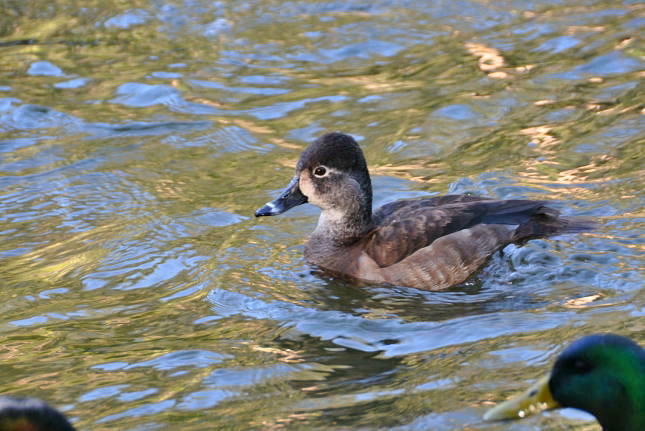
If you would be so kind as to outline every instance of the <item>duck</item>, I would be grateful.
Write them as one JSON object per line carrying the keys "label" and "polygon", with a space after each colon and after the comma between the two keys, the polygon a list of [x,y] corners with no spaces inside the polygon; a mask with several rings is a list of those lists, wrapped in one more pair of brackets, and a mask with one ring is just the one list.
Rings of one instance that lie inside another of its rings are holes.
{"label": "duck", "polygon": [[541,379],[523,394],[498,405],[484,414],[484,420],[497,420],[519,418],[542,410],[563,407],[571,407],[586,411],[594,416],[600,424],[603,431],[645,431],[645,350],[631,339],[610,333],[588,335],[573,342],[557,357],[550,374]]}
{"label": "duck", "polygon": [[500,200],[467,194],[440,196],[391,202],[375,210],[372,209],[372,186],[367,164],[362,150],[352,136],[338,132],[330,132],[319,137],[303,151],[296,165],[295,174],[283,192],[274,200],[267,203],[255,212],[256,217],[279,215],[296,206],[307,203],[317,206],[322,210],[317,225],[305,245],[304,256],[308,262],[336,276],[374,283],[384,283],[427,290],[442,290],[464,282],[480,268],[495,252],[512,243],[522,244],[531,239],[590,230],[594,224],[591,220],[562,216],[544,201],[530,200]]}
{"label": "duck", "polygon": [[40,399],[28,397],[0,396],[0,431],[75,431],[75,429],[63,414]]}

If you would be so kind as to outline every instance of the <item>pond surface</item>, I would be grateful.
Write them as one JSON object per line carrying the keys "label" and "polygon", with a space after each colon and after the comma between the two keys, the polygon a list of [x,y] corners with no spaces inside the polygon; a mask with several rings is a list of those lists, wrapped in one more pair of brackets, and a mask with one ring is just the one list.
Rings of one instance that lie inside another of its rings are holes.
{"label": "pond surface", "polygon": [[[0,393],[40,396],[64,410],[80,430],[481,430],[598,429],[588,415],[569,409],[514,423],[482,423],[482,412],[544,374],[559,351],[574,338],[593,332],[615,332],[645,342],[643,173],[645,138],[643,115],[643,5],[635,1],[400,1],[140,0],[126,1],[6,0],[0,9]],[[255,219],[252,213],[286,185],[301,150],[324,131],[352,133],[363,147],[372,171],[377,205],[401,198],[468,192],[500,198],[547,199],[564,213],[598,217],[601,223],[595,232],[532,241],[524,247],[509,246],[470,282],[441,293],[379,285],[357,286],[321,274],[302,260],[303,241],[316,223],[318,209],[305,205],[278,217]]]}

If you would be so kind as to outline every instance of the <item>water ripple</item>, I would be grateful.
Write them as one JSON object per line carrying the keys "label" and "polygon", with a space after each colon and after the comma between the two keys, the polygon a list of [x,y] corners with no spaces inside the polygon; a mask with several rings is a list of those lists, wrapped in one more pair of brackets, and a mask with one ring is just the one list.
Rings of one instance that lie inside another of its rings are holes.
{"label": "water ripple", "polygon": [[[367,319],[336,311],[316,310],[281,301],[267,302],[238,293],[215,289],[209,293],[209,300],[214,306],[214,311],[221,317],[240,315],[255,319],[271,319],[280,322],[280,326],[293,328],[300,332],[325,340],[329,340],[340,346],[367,352],[381,351],[384,357],[411,354],[463,343],[469,343],[502,336],[530,331],[544,331],[576,318],[575,313],[567,312],[534,314],[523,312],[509,312],[458,318],[443,322],[405,322],[399,319]],[[418,334],[429,334],[423,338]]]}

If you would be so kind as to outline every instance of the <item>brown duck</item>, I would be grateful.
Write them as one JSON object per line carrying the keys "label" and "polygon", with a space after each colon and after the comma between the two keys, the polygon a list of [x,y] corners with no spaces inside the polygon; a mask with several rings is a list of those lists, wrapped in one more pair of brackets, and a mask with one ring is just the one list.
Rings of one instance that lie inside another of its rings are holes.
{"label": "brown duck", "polygon": [[528,240],[563,233],[579,232],[592,228],[592,223],[586,220],[561,217],[555,209],[548,207],[544,201],[520,200],[499,200],[469,195],[453,195],[391,202],[372,212],[372,187],[367,165],[361,149],[352,137],[341,133],[327,133],[305,148],[297,164],[295,175],[283,193],[277,198],[256,211],[257,217],[278,215],[298,205],[308,202],[322,209],[317,226],[304,248],[307,261],[334,274],[372,282],[382,282],[430,290],[440,290],[463,282],[485,263],[494,252],[511,243],[521,244]]}

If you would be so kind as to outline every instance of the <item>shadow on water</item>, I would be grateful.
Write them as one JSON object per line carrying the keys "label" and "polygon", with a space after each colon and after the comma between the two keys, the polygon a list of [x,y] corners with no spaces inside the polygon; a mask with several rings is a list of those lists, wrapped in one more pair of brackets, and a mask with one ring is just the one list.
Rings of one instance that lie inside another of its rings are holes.
{"label": "shadow on water", "polygon": [[[41,397],[62,408],[80,430],[335,429],[476,430],[590,429],[590,417],[566,410],[510,424],[481,422],[482,411],[540,376],[567,342],[590,332],[617,332],[643,342],[642,175],[643,156],[641,6],[632,1],[439,1],[145,1],[42,2],[6,0],[0,7],[0,338],[0,393]],[[306,143],[328,130],[341,130],[356,136],[369,161],[377,206],[394,200],[453,193],[550,200],[563,214],[596,217],[602,222],[596,231],[505,247],[469,282],[439,293],[384,285],[357,285],[325,275],[302,260],[303,242],[312,229],[319,211],[305,204],[277,218],[255,220],[253,210],[280,192]]]}

